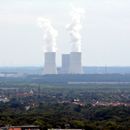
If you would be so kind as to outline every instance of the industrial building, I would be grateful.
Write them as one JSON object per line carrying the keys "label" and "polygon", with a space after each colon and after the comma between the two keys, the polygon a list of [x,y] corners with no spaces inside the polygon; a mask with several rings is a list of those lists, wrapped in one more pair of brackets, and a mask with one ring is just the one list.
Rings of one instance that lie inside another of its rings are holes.
{"label": "industrial building", "polygon": [[46,52],[45,54],[45,58],[44,61],[45,59],[44,63],[45,61],[44,66],[44,74],[57,74],[56,60],[56,52]]}
{"label": "industrial building", "polygon": [[81,56],[81,52],[71,52],[70,54],[70,58],[69,71],[70,74],[82,74],[82,69]]}
{"label": "industrial building", "polygon": [[70,60],[70,54],[63,54],[62,57],[62,61],[61,74],[69,74]]}
{"label": "industrial building", "polygon": [[[81,56],[81,52],[72,52],[69,54],[63,54],[62,57],[62,65],[60,70],[60,74],[82,74],[82,69]],[[44,68],[44,72],[45,76],[47,74],[57,74],[56,59],[56,53],[54,52],[46,52],[45,55],[45,61]]]}

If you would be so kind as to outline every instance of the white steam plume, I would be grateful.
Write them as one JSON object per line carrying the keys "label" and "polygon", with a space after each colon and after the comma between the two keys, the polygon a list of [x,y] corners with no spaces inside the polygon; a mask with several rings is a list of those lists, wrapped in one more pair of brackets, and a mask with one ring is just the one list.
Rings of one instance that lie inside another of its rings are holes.
{"label": "white steam plume", "polygon": [[72,20],[70,24],[68,26],[67,24],[67,29],[69,32],[71,39],[72,47],[71,51],[74,52],[81,52],[81,37],[80,30],[82,29],[81,18],[81,17],[84,13],[84,9],[80,8],[74,8],[73,6],[71,14]]}
{"label": "white steam plume", "polygon": [[44,47],[44,51],[47,52],[56,52],[57,48],[56,47],[56,39],[58,35],[58,33],[56,29],[54,29],[54,28],[49,20],[50,19],[42,18],[44,17],[39,17],[38,20],[38,24],[41,29],[42,29],[43,33]]}

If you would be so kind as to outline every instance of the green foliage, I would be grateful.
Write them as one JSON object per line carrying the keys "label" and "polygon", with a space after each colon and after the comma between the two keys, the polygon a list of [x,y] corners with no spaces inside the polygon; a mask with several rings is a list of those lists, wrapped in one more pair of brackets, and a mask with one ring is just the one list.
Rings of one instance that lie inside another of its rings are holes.
{"label": "green foliage", "polygon": [[37,126],[39,126],[43,128],[47,127],[46,126],[46,123],[41,119],[36,119],[33,124]]}
{"label": "green foliage", "polygon": [[[41,104],[40,107],[34,108],[29,110],[28,112],[24,110],[18,111],[9,107],[11,106],[8,104],[5,110],[1,113],[0,118],[0,122],[1,126],[4,125],[25,125],[29,124],[41,126],[39,127],[44,128],[84,128],[90,130],[116,130],[120,129],[123,130],[130,128],[130,117],[129,119],[130,108],[128,107],[94,107],[92,106],[80,107],[80,111],[78,110],[77,112],[77,107],[79,110],[79,106],[73,105],[54,104],[44,105]],[[16,109],[18,109],[17,106]]]}
{"label": "green foliage", "polygon": [[[15,84],[15,80],[10,82],[2,85],[2,87],[19,88],[19,92],[30,92],[30,89],[34,91],[34,96],[22,96],[20,97],[15,94],[13,90],[12,94],[5,92],[10,97],[10,102],[4,103],[0,102],[0,126],[11,125],[37,125],[44,129],[45,128],[83,128],[87,130],[126,130],[130,129],[130,106],[119,106],[115,107],[109,106],[93,106],[93,103],[97,101],[106,102],[116,102],[114,101],[124,102],[128,104],[130,103],[129,97],[130,93],[130,88],[128,84],[123,85],[119,84],[112,85],[106,84],[97,85],[93,84],[81,85],[56,85],[56,86],[40,84],[40,85],[32,83],[26,84],[21,81],[17,81],[17,84]],[[78,98],[84,104],[83,106],[79,104],[73,104],[73,100]],[[25,108],[25,106],[31,106],[27,111]],[[39,90],[39,85],[40,87],[40,93]],[[0,91],[1,95],[3,93]]]}

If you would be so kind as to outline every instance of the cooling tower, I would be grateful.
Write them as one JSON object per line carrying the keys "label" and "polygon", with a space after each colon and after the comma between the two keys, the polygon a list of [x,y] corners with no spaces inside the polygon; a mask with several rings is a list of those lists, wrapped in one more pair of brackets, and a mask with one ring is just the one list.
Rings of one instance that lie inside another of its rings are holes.
{"label": "cooling tower", "polygon": [[72,74],[81,74],[82,72],[81,58],[81,52],[71,52],[70,57],[70,62],[69,73]]}
{"label": "cooling tower", "polygon": [[54,52],[46,52],[45,55],[45,59],[44,70],[44,74],[57,74],[56,61],[56,53]]}
{"label": "cooling tower", "polygon": [[62,57],[62,64],[61,73],[64,74],[68,74],[69,72],[70,58],[70,54],[63,54]]}

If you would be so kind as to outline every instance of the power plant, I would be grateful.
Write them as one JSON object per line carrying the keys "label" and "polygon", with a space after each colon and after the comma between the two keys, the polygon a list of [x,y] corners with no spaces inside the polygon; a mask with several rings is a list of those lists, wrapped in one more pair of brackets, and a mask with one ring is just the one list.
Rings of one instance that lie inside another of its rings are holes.
{"label": "power plant", "polygon": [[[63,74],[82,74],[82,69],[81,56],[81,52],[72,52],[69,54],[63,54],[62,57],[62,65],[60,69],[60,72],[58,73]],[[56,52],[46,52],[45,55],[45,61],[44,68],[44,72],[45,76],[47,74],[58,74],[56,64]]]}
{"label": "power plant", "polygon": [[54,52],[46,52],[45,55],[45,59],[44,70],[44,74],[57,74],[56,61],[56,53]]}
{"label": "power plant", "polygon": [[69,74],[70,60],[70,55],[68,54],[63,54],[62,57],[62,61],[61,74]]}
{"label": "power plant", "polygon": [[82,73],[82,69],[81,58],[81,52],[71,52],[70,54],[70,58],[69,71],[70,74],[81,74]]}
{"label": "power plant", "polygon": [[56,61],[57,44],[56,39],[57,41],[58,32],[53,26],[50,20],[42,17],[41,16],[38,20],[38,24],[41,29],[42,29],[43,33],[43,37],[45,53],[44,73],[45,74],[56,74],[61,73],[59,74],[82,74],[82,65],[81,60],[82,62],[81,53],[81,35],[80,31],[82,27],[81,21],[81,17],[83,13],[83,10],[79,8],[80,9],[74,8],[73,7],[71,14],[71,21],[66,27],[67,30],[70,36],[71,46],[70,54],[63,54],[62,57],[62,67],[60,68],[60,72],[58,70],[58,73],[57,72]]}

